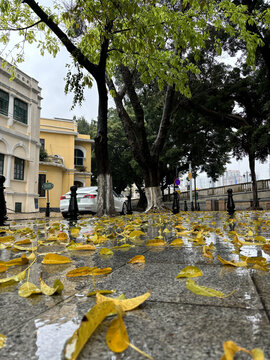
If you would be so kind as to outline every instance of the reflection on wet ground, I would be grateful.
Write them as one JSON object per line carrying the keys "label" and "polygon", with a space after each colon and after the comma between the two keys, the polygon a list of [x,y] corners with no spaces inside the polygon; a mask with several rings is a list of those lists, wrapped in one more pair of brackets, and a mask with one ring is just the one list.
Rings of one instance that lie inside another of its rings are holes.
{"label": "reflection on wet ground", "polygon": [[[128,332],[135,345],[144,349],[156,359],[218,359],[223,355],[222,343],[227,340],[232,340],[248,348],[261,347],[270,359],[270,347],[266,345],[270,335],[269,269],[270,265],[270,212],[235,212],[234,218],[229,218],[225,212],[182,212],[176,215],[165,213],[147,215],[137,214],[112,218],[83,218],[74,223],[59,219],[11,222],[0,235],[0,332],[7,337],[6,345],[0,351],[0,358],[11,359],[61,359],[65,343],[79,325],[83,316],[95,303],[95,298],[86,296],[89,292],[98,289],[116,290],[115,297],[123,293],[129,298],[152,290],[151,296],[142,307],[126,316]],[[142,359],[142,355],[130,349],[119,355],[113,353],[106,346],[105,337],[107,320],[87,343],[79,358],[84,359]],[[235,290],[235,294],[223,299],[211,298],[194,294],[185,287],[186,279],[176,279],[176,275],[187,265],[198,266],[202,271],[204,276],[194,279],[198,284],[216,289],[228,294]],[[50,288],[58,278],[64,286],[61,294],[50,296],[44,294],[21,297],[18,291],[21,285],[28,281],[40,287],[40,276]],[[67,273],[79,267],[112,268],[109,275],[66,277]],[[43,260],[47,253],[61,255],[71,259],[69,263],[43,264]],[[145,264],[129,264],[128,261],[136,255],[145,255]],[[76,250],[76,246],[89,244],[96,247],[91,250]],[[24,278],[19,281],[11,279],[29,267]],[[99,253],[103,248],[112,250],[106,256]],[[10,261],[20,258],[23,263],[16,264]],[[219,257],[231,263],[223,266]],[[193,338],[202,342],[194,344]]]}

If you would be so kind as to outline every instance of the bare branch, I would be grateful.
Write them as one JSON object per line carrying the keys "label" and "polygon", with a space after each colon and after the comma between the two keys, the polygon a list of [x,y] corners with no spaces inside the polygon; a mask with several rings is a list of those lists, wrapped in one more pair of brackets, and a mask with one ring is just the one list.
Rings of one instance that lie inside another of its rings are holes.
{"label": "bare branch", "polygon": [[44,21],[40,20],[35,23],[26,27],[20,28],[14,28],[0,29],[0,31],[16,31],[27,30],[37,25],[42,22]]}

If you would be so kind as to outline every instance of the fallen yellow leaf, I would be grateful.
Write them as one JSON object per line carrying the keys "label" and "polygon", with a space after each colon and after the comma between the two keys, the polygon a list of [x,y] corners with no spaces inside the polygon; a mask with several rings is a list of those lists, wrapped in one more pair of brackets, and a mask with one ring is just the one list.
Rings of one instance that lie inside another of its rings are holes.
{"label": "fallen yellow leaf", "polygon": [[247,262],[246,261],[238,262],[233,261],[235,260],[229,261],[228,261],[222,258],[218,255],[217,257],[220,262],[224,265],[229,265],[237,267],[243,267],[247,266]]}
{"label": "fallen yellow leaf", "polygon": [[3,263],[0,263],[0,273],[5,272],[7,269],[8,268],[6,264],[5,263],[1,264]]}
{"label": "fallen yellow leaf", "polygon": [[143,235],[145,235],[145,233],[139,230],[135,230],[131,232],[128,236],[134,238],[132,237],[137,237]]}
{"label": "fallen yellow leaf", "polygon": [[222,360],[233,360],[236,352],[241,351],[247,353],[252,356],[253,359],[256,360],[264,360],[264,354],[262,350],[257,348],[254,349],[250,351],[244,348],[239,346],[234,342],[230,340],[225,342],[224,342],[223,346],[224,350],[224,354],[221,359]]}
{"label": "fallen yellow leaf", "polygon": [[112,298],[106,297],[98,293],[97,294],[96,296],[97,304],[104,302],[113,302],[115,306],[119,306],[122,312],[123,311],[129,311],[134,309],[144,302],[150,295],[152,293],[148,292],[140,296],[134,298],[121,300],[122,299]]}
{"label": "fallen yellow leaf", "polygon": [[185,244],[184,243],[182,239],[180,238],[176,238],[178,239],[175,239],[168,245],[173,246],[177,246]]}
{"label": "fallen yellow leaf", "polygon": [[35,251],[37,250],[37,246],[26,247],[18,245],[15,245],[14,243],[13,248],[14,248],[18,250],[27,251]]}
{"label": "fallen yellow leaf", "polygon": [[198,285],[194,280],[188,279],[186,282],[186,288],[198,295],[206,296],[209,297],[213,297],[224,298],[229,296],[233,294],[236,290],[235,290],[231,293],[227,295],[226,295],[222,292],[214,289],[203,286]]}
{"label": "fallen yellow leaf", "polygon": [[145,257],[142,255],[138,255],[134,257],[127,262],[133,264],[140,263],[145,263]]}
{"label": "fallen yellow leaf", "polygon": [[104,294],[111,294],[116,292],[116,290],[94,290],[96,291],[89,292],[87,295],[87,297],[96,296],[97,293]]}
{"label": "fallen yellow leaf", "polygon": [[21,257],[10,260],[6,262],[6,264],[8,267],[13,266],[20,265],[24,265],[29,263],[29,261],[28,256],[27,258],[25,254],[24,253]]}
{"label": "fallen yellow leaf", "polygon": [[101,255],[113,255],[113,251],[111,249],[107,248],[102,248],[99,253]]}
{"label": "fallen yellow leaf", "polygon": [[63,232],[59,232],[57,236],[57,239],[61,241],[64,241],[68,239],[68,237],[67,233]]}
{"label": "fallen yellow leaf", "polygon": [[74,269],[70,271],[65,275],[68,277],[72,277],[83,276],[87,276],[91,274],[93,270],[97,268],[98,267],[81,267]]}
{"label": "fallen yellow leaf", "polygon": [[67,247],[68,250],[86,250],[95,251],[96,249],[97,248],[93,245],[89,244],[77,243],[71,242]]}
{"label": "fallen yellow leaf", "polygon": [[111,351],[118,353],[122,352],[128,348],[129,344],[129,339],[126,327],[123,321],[121,314],[119,313],[117,318],[113,319],[108,329],[106,336],[106,342]]}
{"label": "fallen yellow leaf", "polygon": [[28,297],[34,294],[41,294],[41,290],[35,285],[32,283],[27,281],[27,282],[20,286],[19,290],[18,291],[19,296],[24,297]]}
{"label": "fallen yellow leaf", "polygon": [[45,255],[43,260],[42,263],[43,264],[60,264],[71,263],[71,260],[67,257],[53,253],[50,253]]}
{"label": "fallen yellow leaf", "polygon": [[31,242],[31,240],[29,239],[23,239],[25,240],[20,240],[15,242],[16,245],[21,245],[30,244]]}
{"label": "fallen yellow leaf", "polygon": [[165,246],[166,244],[166,242],[164,240],[160,239],[152,239],[154,240],[149,240],[146,242],[146,246]]}
{"label": "fallen yellow leaf", "polygon": [[188,266],[186,267],[180,271],[176,277],[177,278],[181,278],[186,277],[190,278],[191,277],[198,277],[203,275],[203,273],[198,267],[194,266]]}
{"label": "fallen yellow leaf", "polygon": [[115,305],[112,301],[102,302],[97,304],[85,314],[78,329],[74,332],[72,336],[67,342],[64,349],[64,353],[65,359],[70,360],[75,360],[81,351],[87,341],[101,322],[102,322],[107,315],[115,310]]}
{"label": "fallen yellow leaf", "polygon": [[2,334],[0,334],[0,349],[2,349],[5,345],[6,340],[6,336]]}
{"label": "fallen yellow leaf", "polygon": [[26,270],[23,271],[11,277],[7,278],[0,279],[0,284],[6,283],[5,284],[9,283],[18,282],[24,279],[26,274]]}
{"label": "fallen yellow leaf", "polygon": [[103,275],[108,274],[112,272],[112,268],[110,267],[106,267],[108,268],[95,268],[91,271],[90,275],[95,275],[93,276],[99,275]]}
{"label": "fallen yellow leaf", "polygon": [[43,294],[51,296],[52,295],[56,293],[60,294],[62,291],[64,287],[62,283],[59,279],[56,279],[54,282],[53,287],[48,286],[43,280],[44,279],[40,278],[40,289]]}

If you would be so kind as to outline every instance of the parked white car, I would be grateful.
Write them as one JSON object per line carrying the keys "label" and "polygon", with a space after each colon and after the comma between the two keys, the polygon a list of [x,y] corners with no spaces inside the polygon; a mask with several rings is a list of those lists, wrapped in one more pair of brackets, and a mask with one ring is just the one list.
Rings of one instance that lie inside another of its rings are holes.
{"label": "parked white car", "polygon": [[[91,187],[78,187],[76,194],[79,214],[96,213],[97,211],[97,204],[98,186],[93,186]],[[125,215],[127,212],[127,204],[125,198],[122,197],[113,192],[115,211]],[[60,197],[60,210],[64,218],[66,218],[68,214],[68,210],[69,206],[71,192],[70,191]]]}

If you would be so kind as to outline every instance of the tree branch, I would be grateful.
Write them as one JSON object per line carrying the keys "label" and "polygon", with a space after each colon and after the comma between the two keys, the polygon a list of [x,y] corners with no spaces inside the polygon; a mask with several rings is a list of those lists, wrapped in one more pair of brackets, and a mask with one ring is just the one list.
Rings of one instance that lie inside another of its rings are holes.
{"label": "tree branch", "polygon": [[96,80],[99,74],[98,70],[98,66],[89,61],[83,54],[79,48],[75,46],[67,36],[52,19],[52,18],[45,13],[42,8],[38,5],[36,1],[32,0],[23,0],[22,3],[26,3],[41,20],[43,22],[47,25],[66,48],[69,53],[77,60],[79,64],[89,71]]}
{"label": "tree branch", "polygon": [[14,28],[0,29],[0,31],[6,31],[4,30],[13,31],[20,31],[29,29],[37,25],[42,22],[44,21],[40,20],[35,23],[26,27],[20,28]]}
{"label": "tree branch", "polygon": [[153,156],[157,157],[162,149],[164,145],[168,131],[172,113],[173,108],[173,104],[175,91],[174,87],[168,85],[167,88],[165,100],[162,117],[160,124],[158,133],[155,141],[152,146],[151,151],[152,156]]}

